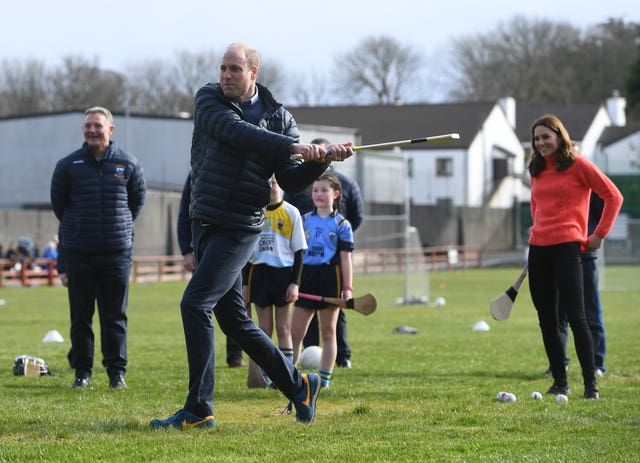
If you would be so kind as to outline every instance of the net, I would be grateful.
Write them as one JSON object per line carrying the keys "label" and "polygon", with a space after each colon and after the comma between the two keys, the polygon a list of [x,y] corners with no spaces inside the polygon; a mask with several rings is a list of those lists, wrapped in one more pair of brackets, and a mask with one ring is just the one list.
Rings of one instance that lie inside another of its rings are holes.
{"label": "net", "polygon": [[428,304],[430,301],[430,283],[429,270],[424,251],[417,228],[413,226],[409,226],[406,231],[404,253],[404,264],[403,268],[404,276],[404,294],[395,302],[399,305],[422,304]]}

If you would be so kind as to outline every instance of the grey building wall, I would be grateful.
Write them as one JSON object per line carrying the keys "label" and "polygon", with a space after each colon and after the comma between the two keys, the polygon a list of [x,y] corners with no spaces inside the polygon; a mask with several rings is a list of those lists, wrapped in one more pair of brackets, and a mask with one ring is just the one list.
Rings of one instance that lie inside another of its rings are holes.
{"label": "grey building wall", "polygon": [[[0,121],[0,208],[13,208],[30,207],[49,204],[49,192],[51,176],[58,160],[81,147],[84,140],[81,128],[84,113],[76,112],[22,118],[4,119]],[[166,187],[180,190],[189,169],[189,162],[192,125],[192,120],[173,118],[124,117],[115,115],[114,120],[115,130],[111,140],[138,158],[142,165],[150,187]]]}
{"label": "grey building wall", "polygon": [[449,207],[442,205],[438,206],[412,206],[411,223],[419,230],[421,239],[424,246],[456,245],[479,246],[486,251],[510,249],[521,243],[516,243],[514,216],[513,209],[474,208],[464,207]]}
{"label": "grey building wall", "polygon": [[[145,204],[135,223],[134,255],[141,256],[180,255],[180,251],[177,240],[176,230],[180,199],[180,192],[165,192],[149,191]],[[34,210],[2,209],[0,213],[0,241],[3,246],[3,254],[12,243],[16,243],[20,236],[30,237],[38,246],[41,252],[56,233],[58,228],[58,221],[52,210]]]}
{"label": "grey building wall", "polygon": [[[82,132],[83,112],[77,112],[0,119],[0,208],[15,208],[48,206],[50,199],[49,191],[51,176],[58,160],[81,147],[84,140]],[[193,120],[173,117],[151,117],[114,115],[115,130],[111,139],[121,147],[138,158],[143,168],[149,188],[177,191],[181,190],[189,170],[191,138],[193,127]],[[339,142],[358,141],[356,129],[307,125],[300,125],[301,140],[307,142],[316,137],[323,137]]]}
{"label": "grey building wall", "polygon": [[[0,119],[0,238],[4,251],[21,236],[29,236],[42,250],[57,231],[58,222],[50,208],[50,180],[57,161],[80,147],[84,140],[82,132],[83,111]],[[192,120],[172,117],[123,116],[114,114],[115,131],[112,137],[115,143],[138,158],[143,167],[148,187],[147,200],[135,225],[134,254],[141,256],[180,254],[176,234],[176,226],[181,191],[189,169],[190,149],[193,124]],[[356,129],[310,125],[300,125],[301,141],[308,142],[313,138],[322,137],[338,142],[359,141]],[[355,159],[338,168],[354,175]]]}

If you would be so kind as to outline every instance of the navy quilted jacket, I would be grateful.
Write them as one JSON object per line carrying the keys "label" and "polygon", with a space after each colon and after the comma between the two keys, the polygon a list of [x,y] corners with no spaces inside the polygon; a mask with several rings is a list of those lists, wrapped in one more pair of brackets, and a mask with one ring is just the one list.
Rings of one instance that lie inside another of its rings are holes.
{"label": "navy quilted jacket", "polygon": [[200,89],[195,96],[195,112],[191,154],[192,179],[191,188],[190,218],[230,229],[242,229],[258,232],[264,220],[264,209],[269,202],[270,194],[269,179],[274,172],[282,189],[286,191],[301,191],[323,172],[329,163],[303,162],[290,159],[289,146],[300,138],[294,118],[272,95],[265,87],[258,84],[260,95],[267,109],[257,125],[246,121],[243,111],[238,104],[226,98],[217,83],[210,83]]}
{"label": "navy quilted jacket", "polygon": [[84,142],[82,148],[59,160],[53,173],[51,185],[51,201],[54,212],[60,223],[60,244],[64,252],[74,252],[90,254],[121,252],[132,248],[134,234],[133,222],[138,215],[144,202],[146,191],[146,185],[142,168],[137,159],[118,148],[112,141],[102,161],[97,161]]}

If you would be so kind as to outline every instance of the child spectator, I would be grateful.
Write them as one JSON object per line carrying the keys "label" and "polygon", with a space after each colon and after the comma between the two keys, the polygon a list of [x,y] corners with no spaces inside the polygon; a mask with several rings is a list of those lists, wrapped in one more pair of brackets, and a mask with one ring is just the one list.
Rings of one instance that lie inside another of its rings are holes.
{"label": "child spectator", "polygon": [[[290,326],[290,305],[297,300],[302,270],[303,258],[306,242],[300,212],[293,206],[283,200],[283,192],[273,175],[272,180],[270,201],[266,209],[265,220],[257,243],[249,264],[245,270],[246,274],[243,280],[247,287],[247,302],[255,304],[260,328],[271,338],[273,331],[274,306],[275,308],[275,321],[279,348],[287,359],[293,362],[293,349]],[[270,381],[267,375],[263,372],[266,386]]]}

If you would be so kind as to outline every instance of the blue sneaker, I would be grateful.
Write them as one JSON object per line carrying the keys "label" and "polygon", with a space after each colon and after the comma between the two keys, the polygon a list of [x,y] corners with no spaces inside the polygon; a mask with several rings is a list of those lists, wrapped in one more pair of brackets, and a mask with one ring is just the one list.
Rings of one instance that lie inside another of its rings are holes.
{"label": "blue sneaker", "polygon": [[302,373],[303,384],[303,388],[292,400],[293,403],[296,409],[296,420],[302,422],[311,422],[314,420],[316,411],[316,403],[321,388],[320,385],[320,376],[317,374],[310,374]]}
{"label": "blue sneaker", "polygon": [[213,416],[200,417],[180,409],[179,411],[165,420],[155,419],[151,420],[150,426],[155,429],[172,427],[181,429],[192,428],[215,427],[215,422]]}

